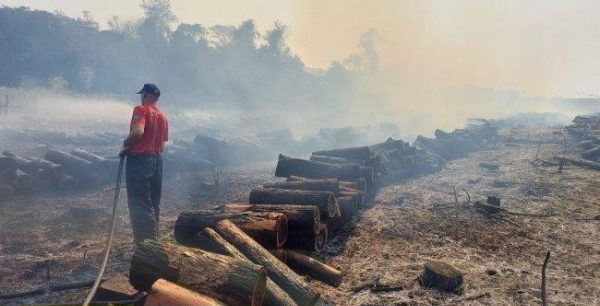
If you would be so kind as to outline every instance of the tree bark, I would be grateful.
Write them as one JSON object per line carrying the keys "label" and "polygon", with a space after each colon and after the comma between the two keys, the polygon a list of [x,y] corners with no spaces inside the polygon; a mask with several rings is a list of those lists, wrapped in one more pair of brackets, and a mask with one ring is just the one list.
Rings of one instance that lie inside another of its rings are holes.
{"label": "tree bark", "polygon": [[169,281],[162,279],[158,279],[152,286],[148,294],[145,299],[144,306],[162,306],[166,305],[173,306],[187,306],[191,305],[200,306],[226,306],[226,305],[210,297],[194,292]]}
{"label": "tree bark", "polygon": [[288,236],[288,241],[285,248],[321,252],[324,248],[327,241],[329,233],[327,225],[323,223],[319,223],[317,232],[313,235],[307,236],[303,234],[291,233]]}
{"label": "tree bark", "polygon": [[[264,302],[268,306],[295,306],[296,304],[287,293],[283,290],[269,278],[267,278],[265,298]],[[226,253],[226,255],[250,262],[252,262],[245,256],[239,250],[211,228],[205,228],[204,230],[205,234],[223,249]],[[273,251],[288,256],[282,249],[278,249]]]}
{"label": "tree bark", "polygon": [[326,220],[327,227],[329,232],[333,234],[337,232],[344,224],[350,221],[354,213],[356,204],[356,198],[351,196],[347,196],[338,198],[338,205],[341,212],[341,216],[333,218]]}
{"label": "tree bark", "polygon": [[[357,179],[347,180],[338,180],[340,187],[348,187],[362,192],[366,192],[366,179],[364,178],[355,178]],[[295,176],[294,175],[287,177],[287,182],[302,181],[311,180],[311,179],[299,176]],[[315,179],[313,180],[317,180],[319,179]]]}
{"label": "tree bark", "polygon": [[333,164],[339,164],[343,165],[346,164],[359,164],[357,165],[362,166],[366,165],[364,160],[354,159],[348,159],[340,157],[327,156],[323,155],[316,155],[312,154],[310,158],[311,161],[316,161]]}
{"label": "tree bark", "polygon": [[307,205],[288,205],[266,204],[228,204],[224,209],[229,212],[255,212],[268,213],[266,212],[282,213],[287,216],[288,224],[288,235],[291,233],[303,235],[308,235],[317,232],[320,221],[320,211],[317,206]]}
{"label": "tree bark", "polygon": [[79,178],[88,179],[95,179],[97,176],[97,172],[92,163],[86,160],[73,155],[66,152],[54,149],[49,149],[45,155],[45,159],[54,163],[61,165],[71,174]]}
{"label": "tree bark", "polygon": [[201,250],[188,248],[170,244],[161,244],[152,240],[145,240],[139,244],[131,260],[130,283],[138,290],[149,291],[155,281],[161,278],[170,281],[199,293],[205,294],[231,305],[261,305],[264,297],[267,276],[265,268],[233,257],[219,255]]}
{"label": "tree bark", "polygon": [[174,230],[176,240],[182,244],[187,244],[191,238],[206,227],[214,227],[220,220],[229,219],[244,230],[251,237],[266,247],[273,248],[281,248],[286,243],[288,232],[288,221],[285,214],[272,212],[217,212],[202,210],[195,210],[193,211],[185,211],[180,214],[176,222]]}
{"label": "tree bark", "polygon": [[320,155],[338,157],[349,159],[354,159],[361,160],[365,161],[369,159],[371,154],[369,147],[365,146],[360,147],[355,147],[339,149],[318,151],[311,153],[314,155]]}
{"label": "tree bark", "polygon": [[301,159],[287,157],[280,155],[275,174],[278,177],[298,176],[315,179],[337,178],[338,179],[355,179],[360,177],[360,166],[356,165],[339,165]]}
{"label": "tree bark", "polygon": [[37,173],[39,169],[33,162],[29,160],[19,156],[9,151],[4,151],[3,154],[4,156],[13,160],[17,167],[19,169],[24,172],[28,174],[33,174],[31,175],[37,174]]}
{"label": "tree bark", "polygon": [[63,170],[61,165],[52,162],[41,158],[35,157],[29,157],[30,160],[40,169],[44,170],[49,171],[52,173],[63,173]]}
{"label": "tree bark", "polygon": [[461,272],[451,265],[445,262],[435,261],[430,261],[425,264],[424,270],[419,278],[420,283],[425,287],[430,288],[435,288],[439,290],[451,292],[455,291],[463,284],[463,276]]}
{"label": "tree bark", "polygon": [[0,157],[0,183],[4,183],[12,185],[15,184],[17,177],[17,167],[16,162],[14,159],[7,157]]}
{"label": "tree bark", "polygon": [[331,217],[339,216],[339,210],[336,199],[333,193],[329,192],[321,191],[291,190],[275,189],[267,189],[261,188],[259,189],[254,189],[250,192],[249,201],[252,204],[276,204],[283,205],[287,204],[306,205],[315,205],[319,207],[321,215],[324,219]]}
{"label": "tree bark", "polygon": [[283,290],[288,293],[293,300],[299,305],[314,305],[319,298],[319,294],[313,289],[298,275],[264,248],[246,234],[230,220],[222,220],[217,225],[216,229],[226,240],[232,244],[244,255],[249,259],[258,264],[262,265],[268,270],[270,278]]}
{"label": "tree bark", "polygon": [[96,164],[102,164],[107,163],[107,159],[103,157],[81,149],[77,149],[72,150],[71,153],[73,155],[93,163]]}
{"label": "tree bark", "polygon": [[306,180],[292,181],[288,182],[284,182],[268,183],[263,185],[264,188],[270,188],[292,190],[299,190],[322,191],[328,191],[334,193],[334,195],[338,196],[340,191],[340,187],[339,183],[337,179],[308,179]]}
{"label": "tree bark", "polygon": [[291,267],[295,271],[301,274],[306,274],[313,278],[324,282],[334,287],[338,287],[342,280],[342,272],[332,267],[299,252],[291,250],[287,250],[287,265]]}

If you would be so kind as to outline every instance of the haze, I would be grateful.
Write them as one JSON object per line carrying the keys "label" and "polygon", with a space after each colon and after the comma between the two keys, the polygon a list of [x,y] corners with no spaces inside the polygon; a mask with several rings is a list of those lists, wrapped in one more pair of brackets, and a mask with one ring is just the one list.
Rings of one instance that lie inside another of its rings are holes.
{"label": "haze", "polygon": [[[324,68],[333,60],[341,60],[357,49],[357,43],[362,34],[375,28],[382,38],[377,47],[380,52],[381,68],[396,71],[404,76],[444,84],[472,85],[517,90],[527,95],[560,96],[575,96],[582,93],[598,93],[600,62],[595,59],[600,52],[600,35],[596,32],[600,25],[596,12],[600,11],[600,3],[593,1],[406,1],[383,0],[373,1],[349,0],[319,1],[309,0],[283,1],[269,0],[201,2],[195,1],[172,0],[172,9],[181,22],[206,24],[238,24],[247,19],[254,19],[259,29],[266,30],[276,19],[290,27],[289,45],[309,67]],[[9,6],[25,6],[52,11],[59,10],[70,16],[81,16],[81,11],[88,10],[104,27],[111,16],[141,17],[138,0],[118,1],[118,5],[110,1],[73,0],[59,1],[29,0],[9,1],[3,0],[1,4]]]}

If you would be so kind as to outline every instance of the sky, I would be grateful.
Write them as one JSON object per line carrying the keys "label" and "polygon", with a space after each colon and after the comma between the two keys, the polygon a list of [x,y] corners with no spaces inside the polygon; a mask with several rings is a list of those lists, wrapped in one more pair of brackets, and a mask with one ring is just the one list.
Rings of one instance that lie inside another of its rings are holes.
{"label": "sky", "polygon": [[[550,0],[504,1],[476,0],[432,1],[426,0],[244,0],[196,1],[171,0],[172,9],[180,22],[202,24],[206,26],[217,24],[239,24],[246,19],[254,19],[261,33],[267,31],[276,20],[288,25],[290,30],[288,40],[291,50],[302,58],[307,66],[313,68],[327,68],[333,60],[341,60],[358,51],[358,44],[362,35],[372,29],[376,30],[379,36],[377,47],[381,62],[380,68],[396,78],[443,85],[478,86],[502,90],[514,90],[529,96],[581,96],[585,94],[600,95],[600,17],[600,2],[588,0],[568,1]],[[60,10],[68,16],[79,17],[85,9],[104,27],[110,17],[115,15],[134,18],[143,16],[137,0],[55,0],[0,0],[1,5],[22,6],[51,11]]]}

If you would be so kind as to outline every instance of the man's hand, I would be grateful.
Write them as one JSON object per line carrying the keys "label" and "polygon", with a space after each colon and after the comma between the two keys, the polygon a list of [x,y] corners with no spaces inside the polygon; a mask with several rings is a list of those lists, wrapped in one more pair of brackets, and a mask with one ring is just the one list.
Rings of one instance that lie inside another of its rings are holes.
{"label": "man's hand", "polygon": [[127,155],[129,148],[128,146],[124,145],[123,144],[123,148],[122,146],[120,153],[119,151],[119,157],[123,157],[123,156]]}

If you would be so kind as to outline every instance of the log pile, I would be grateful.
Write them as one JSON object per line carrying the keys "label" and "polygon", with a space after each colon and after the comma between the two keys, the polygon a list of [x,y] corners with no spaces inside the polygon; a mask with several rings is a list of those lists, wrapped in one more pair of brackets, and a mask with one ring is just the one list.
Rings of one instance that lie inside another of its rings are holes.
{"label": "log pile", "polygon": [[568,162],[580,166],[596,170],[600,167],[600,115],[593,115],[591,116],[576,116],[573,121],[572,125],[565,127],[565,129],[570,135],[576,139],[578,143],[578,147],[582,150],[580,159],[560,158],[564,162]]}
{"label": "log pile", "polygon": [[[286,179],[267,183],[251,190],[246,203],[233,203],[210,210],[190,210],[180,213],[174,227],[174,235],[178,245],[145,241],[138,246],[132,259],[130,281],[135,288],[160,294],[164,287],[166,297],[174,290],[190,290],[203,296],[214,304],[222,302],[228,305],[315,305],[321,297],[307,282],[303,275],[336,287],[341,284],[342,271],[310,257],[311,253],[322,251],[328,239],[334,236],[364,208],[386,176],[407,177],[441,165],[447,160],[476,149],[496,132],[483,128],[477,130],[458,130],[451,133],[436,131],[436,139],[419,142],[422,147],[412,146],[401,140],[389,139],[383,143],[367,146],[315,151],[308,160],[280,155],[274,176]],[[208,136],[198,136],[192,146],[199,156],[219,156],[219,148],[232,149],[231,144]],[[72,167],[69,163],[63,162],[60,167]],[[84,154],[73,154],[89,161]],[[210,163],[225,162],[212,158]],[[181,150],[193,149],[183,146]],[[6,162],[15,165],[17,161]],[[431,277],[425,275],[426,282]]]}
{"label": "log pile", "polygon": [[486,122],[480,126],[474,126],[470,128],[462,129],[457,129],[449,133],[438,129],[435,132],[435,138],[430,138],[419,135],[414,144],[416,148],[424,151],[431,156],[441,160],[437,161],[443,163],[446,161],[466,156],[466,154],[480,150],[482,146],[487,143],[496,141],[498,137],[496,128],[489,122]]}
{"label": "log pile", "polygon": [[26,194],[49,191],[65,191],[83,187],[96,186],[109,180],[116,171],[118,160],[111,160],[77,148],[70,153],[50,147],[43,158],[33,156],[25,158],[8,151],[3,151],[0,160],[0,183],[9,187],[17,194]]}

